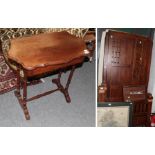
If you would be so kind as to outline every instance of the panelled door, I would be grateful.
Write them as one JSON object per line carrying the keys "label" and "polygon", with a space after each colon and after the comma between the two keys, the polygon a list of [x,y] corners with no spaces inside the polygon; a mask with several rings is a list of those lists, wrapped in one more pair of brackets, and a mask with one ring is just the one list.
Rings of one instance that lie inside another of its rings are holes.
{"label": "panelled door", "polygon": [[110,30],[107,34],[106,38],[105,53],[104,65],[106,69],[106,80],[108,89],[107,96],[109,101],[123,101],[123,86],[132,85],[145,85],[148,79],[146,75],[147,75],[149,65],[147,63],[150,58],[150,53],[148,53],[148,49],[145,47],[149,48],[150,46],[148,47],[149,42],[146,40],[142,38],[139,39],[130,34],[122,33],[111,31]]}

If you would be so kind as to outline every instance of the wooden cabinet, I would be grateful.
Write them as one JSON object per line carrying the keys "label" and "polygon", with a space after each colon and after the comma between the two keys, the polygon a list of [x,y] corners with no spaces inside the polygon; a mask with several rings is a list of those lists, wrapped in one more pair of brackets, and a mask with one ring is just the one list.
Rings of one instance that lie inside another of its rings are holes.
{"label": "wooden cabinet", "polygon": [[[150,66],[151,58],[152,45],[152,41],[148,38],[141,36],[131,34],[122,32],[113,31],[109,31],[106,36],[104,56],[104,65],[103,80],[105,84],[106,82],[107,88],[107,92],[106,101],[115,101],[113,102],[121,101],[119,102],[126,100],[124,99],[123,88],[126,87],[132,87],[136,88],[141,86],[147,90],[148,83]],[[145,117],[145,122],[144,120],[140,120],[142,123],[146,122],[146,118]],[[148,114],[148,109],[145,109],[145,114],[147,113]],[[146,92],[144,96],[147,96],[147,91]],[[144,101],[148,100],[147,99],[146,97]],[[134,98],[132,101],[135,102]],[[152,112],[150,111],[149,111],[150,114]],[[133,121],[136,122],[136,120]]]}
{"label": "wooden cabinet", "polygon": [[108,89],[107,92],[107,97],[109,101],[122,101],[123,99],[123,86],[127,86],[132,85],[134,86],[145,85],[147,88],[148,82],[150,65],[152,42],[150,39],[143,37],[126,33],[121,32],[109,31],[107,34],[106,38],[105,53],[104,61],[104,65],[106,69],[104,77],[107,84]]}
{"label": "wooden cabinet", "polygon": [[123,87],[123,89],[124,101],[129,102],[134,101],[145,100],[146,98],[146,90],[145,86],[136,86],[138,87],[133,86],[129,86],[127,87]]}

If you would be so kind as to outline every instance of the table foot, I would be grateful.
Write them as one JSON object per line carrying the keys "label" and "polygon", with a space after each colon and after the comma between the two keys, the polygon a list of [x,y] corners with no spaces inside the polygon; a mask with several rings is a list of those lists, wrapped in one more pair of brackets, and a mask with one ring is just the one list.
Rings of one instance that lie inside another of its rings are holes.
{"label": "table foot", "polygon": [[53,79],[52,82],[57,85],[58,88],[64,95],[67,103],[70,103],[71,101],[69,94],[68,89],[65,89],[61,83],[59,78],[55,79]]}
{"label": "table foot", "polygon": [[62,72],[59,72],[58,77],[58,78],[52,80],[53,83],[57,85],[58,88],[64,95],[67,103],[70,103],[71,101],[71,99],[69,95],[68,89],[71,82],[72,77],[75,69],[75,66],[73,66],[70,72],[67,82],[65,87],[62,85],[60,80]]}
{"label": "table foot", "polygon": [[64,90],[63,95],[64,93],[65,98],[67,103],[71,103],[71,101],[68,90]]}
{"label": "table foot", "polygon": [[30,117],[28,109],[26,103],[22,98],[19,92],[17,91],[14,92],[14,93],[17,98],[20,105],[23,110],[26,120],[30,120]]}
{"label": "table foot", "polygon": [[25,106],[23,107],[24,113],[26,120],[30,120],[30,117],[29,112],[27,106]]}

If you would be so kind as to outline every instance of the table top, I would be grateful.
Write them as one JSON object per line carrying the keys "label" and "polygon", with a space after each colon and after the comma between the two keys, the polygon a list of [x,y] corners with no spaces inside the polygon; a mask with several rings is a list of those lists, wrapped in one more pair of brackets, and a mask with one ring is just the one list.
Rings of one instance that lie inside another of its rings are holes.
{"label": "table top", "polygon": [[11,46],[9,51],[8,52],[8,58],[13,60],[22,65],[25,69],[30,70],[34,69],[38,67],[42,67],[50,65],[54,65],[65,64],[70,62],[75,59],[86,55],[85,54],[86,47],[85,43],[82,39],[72,35],[67,32],[54,32],[50,33],[46,33],[37,35],[35,35],[29,37],[25,37],[13,39],[11,41]]}

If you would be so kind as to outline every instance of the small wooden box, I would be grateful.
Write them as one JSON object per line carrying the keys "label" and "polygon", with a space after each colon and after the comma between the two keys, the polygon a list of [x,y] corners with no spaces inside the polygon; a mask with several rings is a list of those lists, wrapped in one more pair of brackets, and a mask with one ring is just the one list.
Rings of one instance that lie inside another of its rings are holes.
{"label": "small wooden box", "polygon": [[128,102],[133,101],[145,100],[146,98],[146,90],[145,86],[135,86],[137,87],[133,86],[125,86],[124,85],[123,90],[124,101]]}

